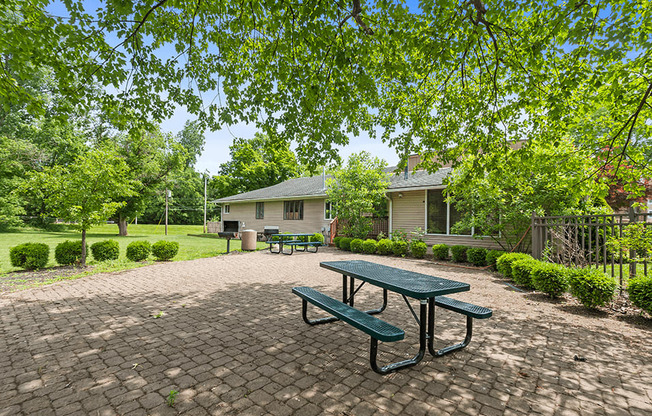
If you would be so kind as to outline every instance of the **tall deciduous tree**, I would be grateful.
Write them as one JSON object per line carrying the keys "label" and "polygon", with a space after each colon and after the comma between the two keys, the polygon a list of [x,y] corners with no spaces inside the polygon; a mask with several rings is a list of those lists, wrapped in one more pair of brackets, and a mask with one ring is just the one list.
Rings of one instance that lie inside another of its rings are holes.
{"label": "tall deciduous tree", "polygon": [[72,223],[73,227],[81,231],[82,250],[81,265],[85,266],[86,256],[86,232],[93,226],[103,223],[118,209],[125,204],[119,199],[133,194],[133,184],[128,175],[128,165],[112,151],[98,149],[78,157],[75,162],[66,167],[58,165],[46,168],[41,172],[34,172],[29,176],[29,180],[22,185],[23,192],[40,195],[44,200],[48,214]]}
{"label": "tall deciduous tree", "polygon": [[159,128],[148,131],[137,131],[126,134],[120,134],[109,142],[115,143],[117,153],[125,162],[129,169],[129,178],[134,182],[134,191],[120,199],[125,202],[116,212],[118,223],[119,233],[122,237],[128,235],[128,222],[144,211],[147,205],[160,191],[164,190],[171,173],[184,168],[187,156],[185,148],[179,144],[171,134],[161,132]]}
{"label": "tall deciduous tree", "polygon": [[[489,236],[506,249],[511,250],[517,245],[530,226],[532,213],[539,215],[561,215],[607,208],[603,198],[607,187],[593,179],[583,180],[595,170],[597,163],[589,157],[589,153],[578,149],[569,140],[557,140],[556,144],[550,144],[545,141],[534,141],[517,150],[509,150],[502,154],[481,154],[467,157],[459,168],[448,177],[446,192],[462,216],[461,221],[455,224],[454,230],[465,230],[475,227],[475,235]],[[529,242],[526,238],[520,249],[525,251]],[[477,170],[478,162],[482,166],[491,166],[486,170]]]}
{"label": "tall deciduous tree", "polygon": [[368,152],[363,151],[357,154],[352,154],[345,167],[339,168],[332,172],[332,178],[327,179],[327,194],[335,209],[338,219],[343,222],[344,234],[359,238],[365,238],[372,229],[372,216],[375,212],[377,207],[383,205],[386,191],[389,181],[385,170],[386,162],[378,158],[372,158]]}
{"label": "tall deciduous tree", "polygon": [[[86,10],[84,0],[65,1],[59,17],[46,12],[49,1],[7,0],[0,12],[0,43],[15,76],[0,71],[0,104],[28,101],[33,112],[45,107],[16,81],[45,66],[53,72],[53,88],[76,104],[102,103],[102,111],[119,124],[133,118],[146,122],[168,118],[180,104],[215,128],[238,122],[254,123],[263,131],[276,131],[287,141],[297,141],[299,157],[313,166],[336,154],[336,147],[362,131],[381,137],[401,152],[442,153],[438,160],[458,162],[460,154],[501,153],[507,148],[507,140],[532,134],[552,142],[602,107],[609,121],[602,136],[581,135],[588,149],[610,148],[607,164],[628,160],[639,175],[648,169],[646,161],[629,147],[635,127],[643,130],[643,137],[652,137],[652,80],[650,65],[650,1],[612,0],[593,2],[582,0],[437,1],[422,0],[416,4],[398,0],[334,2],[198,1],[125,2],[120,0],[103,0],[96,10]],[[108,88],[98,91],[84,88],[96,81]]]}
{"label": "tall deciduous tree", "polygon": [[220,165],[219,174],[211,180],[212,197],[223,197],[237,194],[274,185],[295,177],[299,176],[301,169],[294,154],[289,147],[289,144],[281,140],[271,138],[267,135],[256,133],[253,139],[235,139],[230,148],[230,160]]}

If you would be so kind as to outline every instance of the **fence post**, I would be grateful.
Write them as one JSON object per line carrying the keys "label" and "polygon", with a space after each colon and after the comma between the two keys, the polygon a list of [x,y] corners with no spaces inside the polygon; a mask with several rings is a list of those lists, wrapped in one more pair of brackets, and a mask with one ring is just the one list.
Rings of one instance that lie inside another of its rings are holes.
{"label": "fence post", "polygon": [[[629,258],[630,262],[629,267],[629,278],[630,280],[636,277],[636,273],[637,263],[632,259],[636,258],[636,252],[634,249],[630,249],[629,254]],[[634,207],[630,205],[628,211],[629,223],[635,223],[637,220],[637,214],[635,211]]]}
{"label": "fence post", "polygon": [[532,215],[532,221],[531,225],[532,235],[532,254],[535,259],[540,259],[541,256],[540,241],[539,235],[540,231],[538,227],[535,226],[537,225],[536,218],[536,214],[533,210]]}

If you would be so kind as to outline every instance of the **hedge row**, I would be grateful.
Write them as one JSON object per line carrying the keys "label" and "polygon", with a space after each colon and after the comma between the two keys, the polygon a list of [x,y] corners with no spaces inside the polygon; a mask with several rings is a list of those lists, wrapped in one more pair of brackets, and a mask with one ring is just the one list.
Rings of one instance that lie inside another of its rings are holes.
{"label": "hedge row", "polygon": [[[378,241],[371,239],[366,240],[337,236],[332,240],[336,247],[346,251],[350,251],[358,253],[387,255],[392,254],[398,256],[411,256],[417,258],[424,258],[428,248],[427,244],[421,240],[415,239],[408,241],[400,239],[393,240],[387,239],[382,239]],[[435,260],[448,260],[450,256],[454,262],[470,262],[477,266],[495,266],[497,258],[505,252],[494,250],[489,250],[482,248],[472,248],[459,245],[450,247],[444,244],[437,244],[431,247]]]}
{"label": "hedge row", "polygon": [[[12,266],[32,270],[44,268],[48,264],[50,250],[48,245],[43,243],[24,243],[10,249],[10,259]],[[152,245],[146,241],[134,241],[128,245],[126,255],[129,260],[136,261],[144,260],[151,254],[158,260],[169,260],[178,254],[179,242],[170,242],[161,240]],[[71,241],[67,240],[55,246],[55,260],[60,265],[71,265],[81,262],[82,245],[80,240]],[[117,260],[119,256],[119,243],[114,240],[105,240],[93,244],[88,251],[88,244],[86,248],[87,253],[92,253],[93,258],[97,261]]]}
{"label": "hedge row", "polygon": [[[568,291],[588,308],[593,308],[606,305],[613,301],[616,293],[617,285],[616,279],[596,269],[582,268],[570,268],[560,265],[536,260],[526,253],[508,253],[499,257],[497,261],[497,268],[500,273],[517,284],[543,292],[552,297],[559,297]],[[630,298],[634,304],[644,309],[646,303],[652,312],[652,278],[647,283],[631,281],[629,286]],[[638,298],[635,302],[636,294],[632,297],[632,286],[635,292],[637,288],[648,284],[647,292],[643,290],[642,303]]]}
{"label": "hedge row", "polygon": [[[616,279],[596,269],[580,268],[568,268],[560,265],[539,261],[524,253],[507,253],[503,251],[469,247],[458,245],[450,246],[443,244],[432,245],[432,252],[435,260],[451,260],[455,262],[469,262],[477,266],[491,266],[507,278],[513,280],[516,284],[545,293],[552,297],[559,297],[568,291],[586,307],[593,308],[606,305],[613,301],[618,287]],[[420,240],[411,241],[382,239],[377,241],[371,239],[365,240],[342,237],[334,237],[334,243],[338,248],[351,251],[385,255],[392,254],[399,256],[411,255],[418,258],[423,258],[428,246]],[[633,279],[629,281],[627,291],[632,304],[652,314],[652,276]]]}

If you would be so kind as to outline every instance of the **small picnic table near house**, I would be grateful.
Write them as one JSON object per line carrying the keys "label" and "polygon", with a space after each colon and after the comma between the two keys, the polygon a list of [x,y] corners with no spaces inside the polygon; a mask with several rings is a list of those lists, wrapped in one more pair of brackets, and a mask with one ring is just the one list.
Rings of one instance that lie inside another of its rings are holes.
{"label": "small picnic table near house", "polygon": [[[489,318],[492,314],[492,310],[443,296],[449,294],[470,291],[470,284],[404,270],[360,260],[322,262],[319,266],[342,274],[342,302],[336,300],[309,287],[296,287],[291,290],[302,299],[302,317],[307,324],[314,325],[343,321],[371,336],[370,357],[371,368],[377,373],[384,374],[415,365],[423,359],[426,349],[434,356],[441,356],[465,347],[470,343],[472,335],[473,318],[482,319]],[[419,350],[413,358],[379,367],[377,363],[378,341],[391,342],[404,339],[405,334],[403,330],[373,316],[384,311],[387,305],[388,290],[401,295],[419,327]],[[436,306],[459,313],[467,317],[466,336],[464,342],[438,350],[434,349],[435,310]],[[355,294],[367,283],[383,289],[383,303],[378,309],[364,311],[354,308]],[[310,303],[330,313],[333,316],[312,320],[307,318],[307,303]],[[420,304],[419,315],[415,312],[407,297],[419,300]],[[355,279],[361,280],[360,285],[355,289]]]}
{"label": "small picnic table near house", "polygon": [[[316,241],[302,241],[300,237],[311,237],[315,235],[315,233],[285,233],[281,234],[274,234],[270,235],[270,240],[266,242],[269,246],[270,253],[292,255],[294,251],[311,252],[316,253],[319,247],[323,243]],[[290,252],[284,251],[284,246],[290,246]],[[274,252],[273,247],[278,244],[278,250]],[[310,251],[310,247],[314,248],[314,251]]]}

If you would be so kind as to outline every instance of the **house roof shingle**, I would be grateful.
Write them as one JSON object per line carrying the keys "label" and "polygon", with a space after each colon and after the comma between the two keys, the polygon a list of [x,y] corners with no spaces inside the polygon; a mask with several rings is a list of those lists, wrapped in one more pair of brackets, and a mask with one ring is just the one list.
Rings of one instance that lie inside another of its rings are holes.
{"label": "house roof shingle", "polygon": [[[317,176],[296,178],[288,180],[273,186],[239,194],[218,199],[212,202],[218,203],[271,200],[275,199],[305,197],[326,197],[324,178],[321,174]],[[406,179],[403,173],[390,175],[389,191],[408,190],[442,185],[444,179],[451,172],[451,168],[443,168],[431,174],[425,171],[418,171],[410,173]],[[329,174],[325,178],[332,178]]]}

